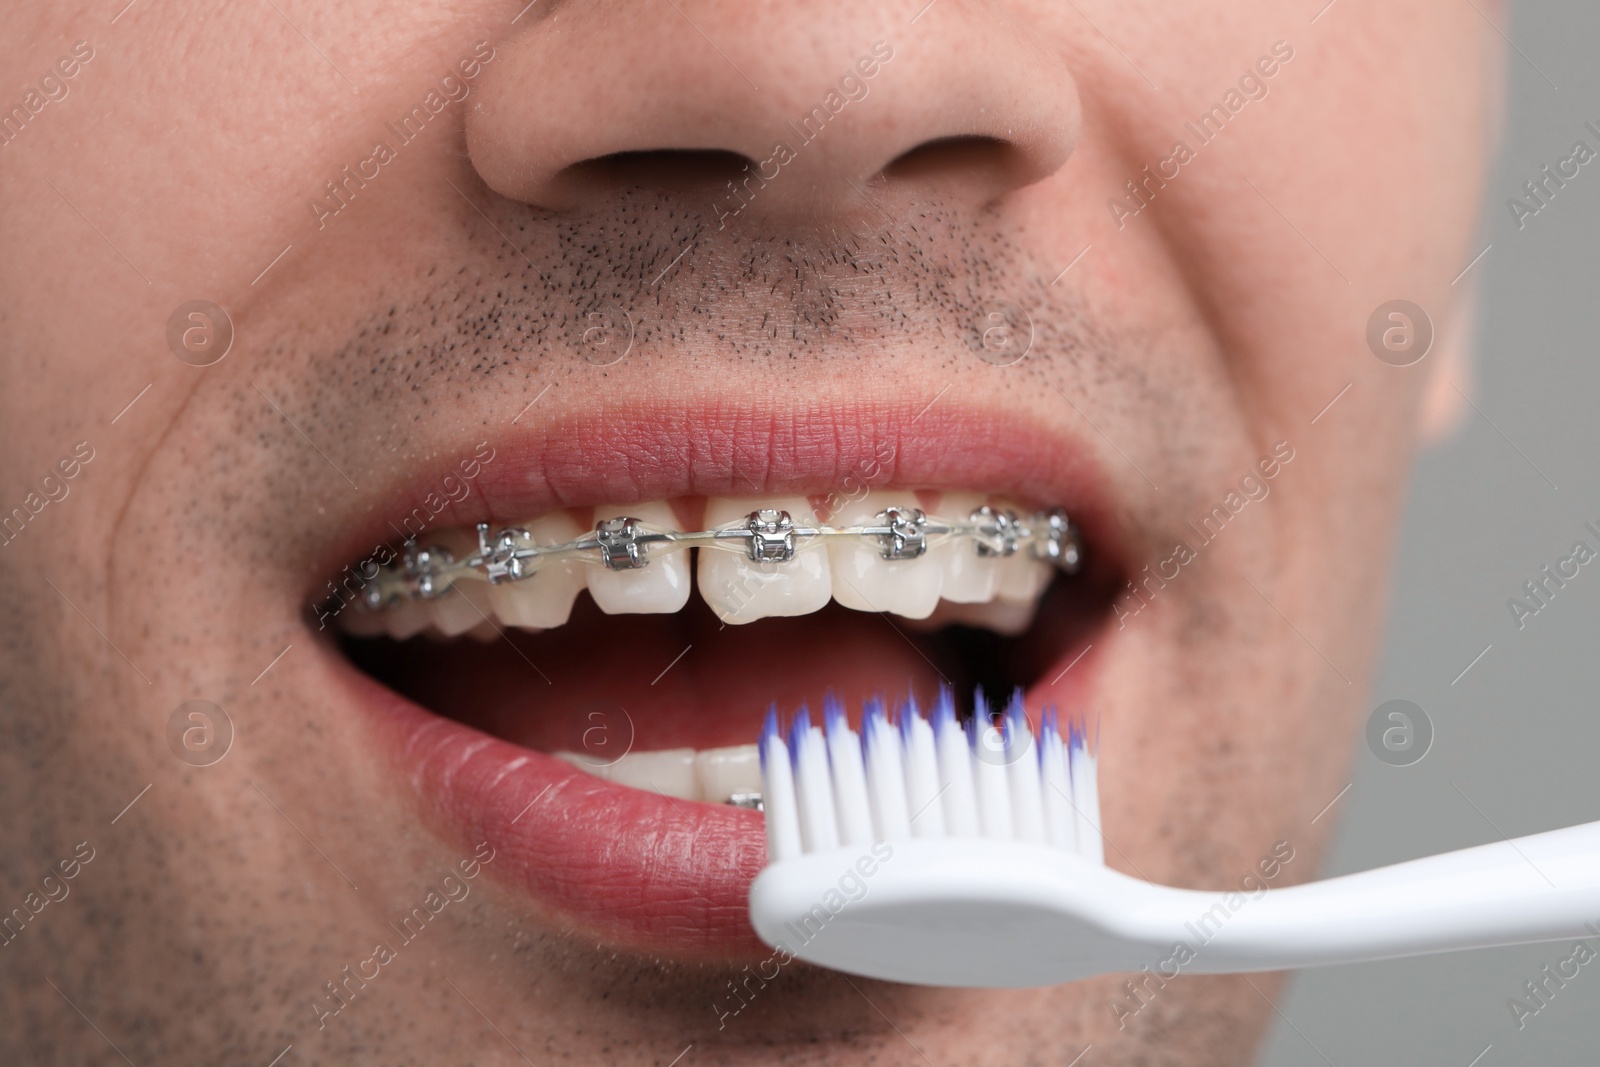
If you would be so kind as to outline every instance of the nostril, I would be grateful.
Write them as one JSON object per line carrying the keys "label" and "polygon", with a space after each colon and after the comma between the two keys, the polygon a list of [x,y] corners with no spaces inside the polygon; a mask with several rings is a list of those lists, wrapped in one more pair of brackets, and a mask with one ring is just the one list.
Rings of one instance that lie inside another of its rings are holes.
{"label": "nostril", "polygon": [[718,149],[656,149],[621,151],[581,161],[565,168],[554,177],[553,184],[567,191],[583,190],[592,195],[597,191],[642,187],[680,191],[721,187],[743,176],[754,162],[740,153]]}
{"label": "nostril", "polygon": [[[888,31],[896,20],[873,4],[711,4],[561,4],[561,14],[517,32],[486,72],[463,116],[468,159],[486,185],[500,195],[550,212],[604,212],[619,189],[647,196],[673,186],[720,230],[734,214],[746,226],[814,226],[830,218],[854,226],[873,206],[863,202],[863,183],[883,178],[909,204],[931,194],[952,208],[985,205],[1056,173],[1067,163],[1083,127],[1078,87],[1064,50],[1045,46],[1037,31],[1008,15],[1001,4],[954,2],[961,11],[915,26],[916,48]],[[726,14],[721,35],[697,24],[700,9]],[[616,19],[625,7],[631,21],[620,39]]]}
{"label": "nostril", "polygon": [[937,185],[958,184],[969,188],[982,186],[994,196],[1014,186],[1017,179],[1028,167],[1024,154],[1015,144],[997,137],[978,135],[959,135],[939,138],[921,143],[893,160],[883,170],[883,175],[891,181],[904,181]]}

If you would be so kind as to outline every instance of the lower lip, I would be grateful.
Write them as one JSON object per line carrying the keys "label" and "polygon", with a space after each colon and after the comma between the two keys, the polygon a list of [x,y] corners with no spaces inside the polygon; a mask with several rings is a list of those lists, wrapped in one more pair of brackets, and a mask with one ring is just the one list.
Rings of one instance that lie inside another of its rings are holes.
{"label": "lower lip", "polygon": [[[764,824],[759,813],[731,806],[679,800],[606,782],[551,756],[497,738],[422,708],[368,677],[330,648],[355,706],[364,708],[379,746],[414,787],[422,821],[467,855],[485,842],[496,851],[487,869],[495,879],[526,895],[546,911],[545,920],[556,929],[576,928],[627,949],[706,961],[748,961],[766,954],[748,921],[748,886],[766,863]],[[1067,707],[1085,706],[1091,664],[1074,660],[1097,658],[1073,652],[1070,672],[1036,685],[1028,695],[1030,710],[1048,701]]]}
{"label": "lower lip", "polygon": [[425,821],[467,854],[485,841],[496,851],[487,871],[548,909],[548,922],[560,928],[575,927],[630,947],[699,959],[739,959],[762,951],[748,920],[748,887],[767,859],[761,814],[729,806],[679,800],[605,782],[551,756],[498,739],[412,704],[346,664],[342,672],[356,689],[355,702],[369,710],[380,742],[414,785]]}

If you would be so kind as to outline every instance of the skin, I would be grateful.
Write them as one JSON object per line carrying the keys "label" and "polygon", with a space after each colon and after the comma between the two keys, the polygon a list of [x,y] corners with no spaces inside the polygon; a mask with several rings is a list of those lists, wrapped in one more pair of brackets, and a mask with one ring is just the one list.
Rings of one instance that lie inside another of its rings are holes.
{"label": "skin", "polygon": [[[1179,978],[1119,1021],[1120,977],[1033,991],[978,993],[856,982],[795,966],[723,1031],[710,1009],[730,975],[720,964],[649,958],[574,931],[486,877],[325,1030],[307,1001],[463,858],[420,825],[412,800],[328,682],[339,652],[316,635],[305,606],[326,575],[365,550],[348,536],[422,471],[447,467],[550,386],[530,418],[537,427],[638,403],[924,404],[947,387],[957,411],[990,419],[1015,411],[1082,436],[1109,484],[1121,557],[1154,565],[1281,440],[1295,457],[1217,541],[1107,643],[1099,691],[1109,863],[1178,886],[1232,887],[1282,840],[1295,851],[1275,885],[1312,878],[1331,819],[1310,821],[1341,790],[1380,631],[1396,517],[1413,449],[1449,423],[1463,378],[1456,274],[1468,259],[1499,86],[1497,40],[1469,4],[1346,0],[1321,15],[1260,0],[1204,5],[993,3],[851,5],[639,4],[478,2],[439,7],[285,2],[275,5],[135,5],[28,4],[0,40],[8,103],[83,39],[95,55],[0,153],[0,408],[0,504],[12,508],[80,441],[95,456],[0,554],[0,802],[0,904],[11,909],[83,840],[95,856],[0,956],[0,1057],[9,1062],[113,1062],[110,1042],[134,1063],[283,1062],[513,1063],[618,1062],[756,1063],[1065,1062],[1092,1041],[1094,1064],[1239,1063],[1273,1018],[1274,977]],[[561,183],[556,172],[602,151],[716,147],[764,159],[768,130],[810,106],[880,38],[896,52],[795,168],[719,231],[716,190],[692,174],[636,167],[617,182]],[[1279,40],[1294,56],[1146,208],[1117,225],[1107,204]],[[494,47],[465,102],[451,104],[336,215],[307,206],[480,40]],[[1440,335],[1429,357],[1406,369],[1376,361],[1363,336],[1372,309],[1398,296],[1429,310]],[[226,359],[202,370],[175,359],[163,334],[174,307],[195,298],[225,306],[236,335]],[[168,717],[192,698],[224,706],[236,736],[220,764],[188,767],[167,746]],[[604,371],[585,359],[580,296],[605,292],[639,327],[627,363]],[[1028,310],[1036,333],[1026,360],[1002,369],[976,357],[972,325],[1000,300]],[[979,123],[973,104],[1014,150],[950,153],[880,175],[906,149]],[[839,249],[892,249],[850,271]],[[704,240],[658,284],[691,230]]]}

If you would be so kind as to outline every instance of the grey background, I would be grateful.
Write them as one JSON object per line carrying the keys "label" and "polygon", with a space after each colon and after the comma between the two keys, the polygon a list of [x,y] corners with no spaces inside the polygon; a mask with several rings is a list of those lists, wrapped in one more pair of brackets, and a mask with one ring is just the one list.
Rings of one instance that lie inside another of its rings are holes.
{"label": "grey background", "polygon": [[[1453,440],[1423,456],[1415,473],[1400,540],[1389,627],[1371,704],[1402,697],[1425,708],[1437,732],[1431,753],[1411,768],[1387,767],[1358,743],[1353,787],[1329,816],[1343,817],[1323,873],[1335,874],[1600,818],[1600,559],[1588,566],[1519,632],[1505,602],[1582,538],[1600,545],[1581,523],[1600,520],[1600,423],[1594,402],[1600,395],[1600,269],[1600,159],[1589,165],[1518,232],[1505,201],[1580,138],[1600,149],[1584,121],[1600,122],[1600,6],[1589,0],[1512,3],[1507,54],[1509,97],[1504,143],[1493,168],[1479,247],[1493,245],[1478,266],[1477,406]],[[1600,959],[1588,965],[1519,1031],[1506,1004],[1541,967],[1571,953],[1570,942],[1302,972],[1292,978],[1260,1061],[1263,1067],[1429,1065],[1497,1067],[1509,1064],[1597,1064],[1600,1057]],[[1490,644],[1493,648],[1454,685],[1451,681]]]}

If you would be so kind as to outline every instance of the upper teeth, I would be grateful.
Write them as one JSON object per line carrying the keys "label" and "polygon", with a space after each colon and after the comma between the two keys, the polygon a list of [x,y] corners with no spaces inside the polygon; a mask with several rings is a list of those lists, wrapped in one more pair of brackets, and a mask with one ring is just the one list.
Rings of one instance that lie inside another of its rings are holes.
{"label": "upper teeth", "polygon": [[558,512],[495,534],[487,527],[446,531],[424,551],[409,544],[404,565],[382,569],[364,590],[365,606],[386,611],[340,612],[341,625],[353,632],[409,636],[430,625],[448,636],[471,631],[493,636],[493,622],[534,631],[563,625],[579,592],[586,587],[602,612],[611,613],[675,613],[687,603],[690,585],[689,547],[698,547],[697,584],[703,599],[726,623],[742,624],[766,617],[812,613],[832,599],[852,609],[888,612],[908,618],[974,622],[1012,633],[1025,626],[1055,568],[1076,570],[1079,551],[1075,532],[1060,511],[1023,518],[975,493],[944,493],[938,510],[954,520],[926,516],[912,493],[871,491],[820,524],[804,498],[707,499],[703,533],[679,533],[672,507],[665,501],[596,509],[588,534],[570,513]]}

